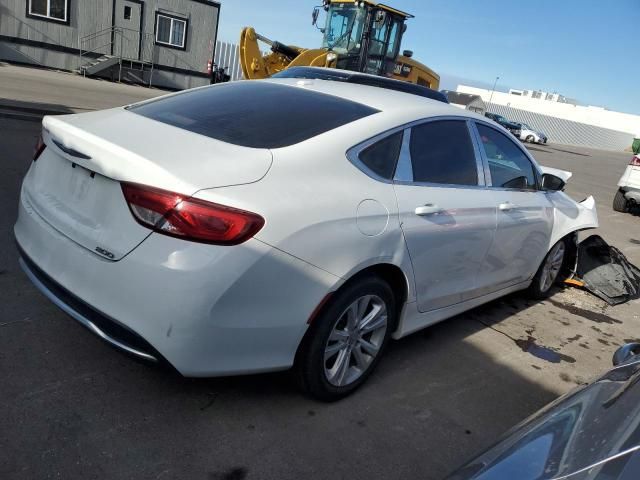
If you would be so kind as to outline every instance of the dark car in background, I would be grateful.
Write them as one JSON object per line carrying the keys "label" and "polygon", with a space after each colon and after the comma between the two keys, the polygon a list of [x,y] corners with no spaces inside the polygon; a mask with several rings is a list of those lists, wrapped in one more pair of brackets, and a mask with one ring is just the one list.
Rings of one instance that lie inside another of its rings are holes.
{"label": "dark car in background", "polygon": [[486,112],[485,116],[499,124],[511,132],[515,136],[520,139],[521,132],[521,128],[519,123],[513,122],[509,120],[505,117],[497,114]]}
{"label": "dark car in background", "polygon": [[613,356],[614,368],[590,384],[582,386],[553,402],[511,430],[496,444],[450,476],[448,480],[640,480],[640,343],[630,343],[619,348]]}

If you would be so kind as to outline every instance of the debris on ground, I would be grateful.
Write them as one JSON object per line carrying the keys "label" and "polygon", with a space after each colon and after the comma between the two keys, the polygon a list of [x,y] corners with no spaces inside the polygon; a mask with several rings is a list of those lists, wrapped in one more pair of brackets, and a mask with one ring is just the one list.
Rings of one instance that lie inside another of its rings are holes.
{"label": "debris on ground", "polygon": [[617,305],[640,297],[640,269],[631,263],[619,249],[609,245],[598,235],[592,235],[578,244],[578,260],[575,275],[565,282],[570,285],[582,287],[605,301],[610,305]]}

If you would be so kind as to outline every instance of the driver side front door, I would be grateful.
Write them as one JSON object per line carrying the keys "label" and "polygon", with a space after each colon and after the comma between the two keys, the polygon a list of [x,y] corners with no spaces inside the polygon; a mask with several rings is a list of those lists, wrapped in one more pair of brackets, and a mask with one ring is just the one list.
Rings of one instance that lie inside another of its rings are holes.
{"label": "driver side front door", "polygon": [[554,220],[554,208],[546,193],[539,189],[538,173],[522,147],[511,136],[484,122],[475,122],[476,136],[479,142],[487,179],[487,189],[491,192],[497,211],[497,228],[494,241],[486,256],[478,277],[478,287],[483,295],[529,280],[536,272],[547,252]]}

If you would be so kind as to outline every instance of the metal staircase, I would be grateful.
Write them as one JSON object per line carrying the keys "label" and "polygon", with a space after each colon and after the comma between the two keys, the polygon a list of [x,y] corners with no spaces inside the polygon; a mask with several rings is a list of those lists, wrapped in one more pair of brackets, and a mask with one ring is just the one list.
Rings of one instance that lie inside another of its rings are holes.
{"label": "metal staircase", "polygon": [[115,56],[111,55],[102,55],[94,60],[80,66],[80,73],[84,76],[91,76],[112,66],[120,63],[120,57]]}
{"label": "metal staircase", "polygon": [[155,50],[154,35],[120,27],[109,27],[78,38],[79,52],[79,60],[77,72],[84,76],[95,75],[117,65],[118,69],[118,82],[122,81],[123,75],[137,83],[146,83],[151,86],[153,77]]}

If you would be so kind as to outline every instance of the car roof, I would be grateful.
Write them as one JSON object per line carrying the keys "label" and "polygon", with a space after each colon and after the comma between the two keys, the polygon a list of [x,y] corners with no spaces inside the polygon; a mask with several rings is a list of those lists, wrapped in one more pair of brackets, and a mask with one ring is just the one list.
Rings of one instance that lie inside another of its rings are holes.
{"label": "car roof", "polygon": [[272,78],[290,78],[331,80],[373,86],[386,89],[400,91],[441,101],[445,103],[449,103],[447,96],[443,93],[421,85],[382,76],[333,68],[296,66],[284,70],[273,75]]}
{"label": "car roof", "polygon": [[339,97],[369,106],[383,112],[398,114],[410,120],[438,116],[460,116],[484,120],[483,116],[439,101],[409,93],[373,86],[320,79],[280,78],[271,78],[263,80],[251,80],[253,81],[272,82],[297,88],[301,88]]}

